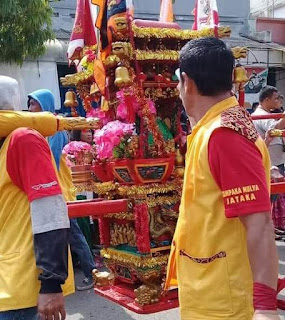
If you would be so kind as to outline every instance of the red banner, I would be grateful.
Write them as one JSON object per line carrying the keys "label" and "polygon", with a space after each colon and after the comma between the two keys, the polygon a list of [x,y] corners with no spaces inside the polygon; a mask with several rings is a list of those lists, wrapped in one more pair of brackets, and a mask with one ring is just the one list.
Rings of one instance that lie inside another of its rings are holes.
{"label": "red banner", "polygon": [[75,20],[74,25],[72,32],[68,49],[68,59],[75,60],[79,58],[79,54],[84,46],[91,46],[96,44],[97,42],[95,30],[95,22],[97,17],[97,11],[96,7],[92,4],[90,0],[77,0],[77,4]]}

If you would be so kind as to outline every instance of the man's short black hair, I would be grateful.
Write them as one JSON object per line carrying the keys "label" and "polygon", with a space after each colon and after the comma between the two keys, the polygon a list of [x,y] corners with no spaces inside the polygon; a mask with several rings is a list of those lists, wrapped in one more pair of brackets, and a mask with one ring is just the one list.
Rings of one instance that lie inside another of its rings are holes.
{"label": "man's short black hair", "polygon": [[208,37],[189,41],[182,49],[180,53],[180,73],[185,72],[189,78],[191,78],[195,83],[201,95],[206,96],[214,96],[232,89],[233,78],[234,57],[232,51],[227,48],[224,42],[216,38]]}
{"label": "man's short black hair", "polygon": [[267,85],[269,86],[265,86],[261,91],[259,97],[259,102],[261,103],[267,98],[271,98],[275,92],[278,93],[278,89],[275,87],[271,86]]}

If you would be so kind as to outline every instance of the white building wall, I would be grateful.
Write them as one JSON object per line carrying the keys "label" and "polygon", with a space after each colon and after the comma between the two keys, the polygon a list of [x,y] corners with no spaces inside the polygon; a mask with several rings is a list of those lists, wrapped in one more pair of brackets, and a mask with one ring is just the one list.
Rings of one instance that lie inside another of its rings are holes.
{"label": "white building wall", "polygon": [[17,80],[19,84],[20,88],[21,102],[21,106],[22,110],[27,110],[27,95],[32,92],[39,89],[48,89],[54,94],[55,98],[55,105],[56,109],[60,109],[60,98],[59,87],[56,62],[48,61],[25,61],[21,67],[15,64],[0,64],[0,75],[3,75],[11,77]]}
{"label": "white building wall", "polygon": [[284,6],[280,7],[276,9],[275,8],[274,14],[274,18],[281,18],[285,19],[285,3]]}
{"label": "white building wall", "polygon": [[250,4],[251,12],[252,16],[267,17],[283,18],[285,17],[284,12],[282,7],[285,7],[285,0],[250,0]]}

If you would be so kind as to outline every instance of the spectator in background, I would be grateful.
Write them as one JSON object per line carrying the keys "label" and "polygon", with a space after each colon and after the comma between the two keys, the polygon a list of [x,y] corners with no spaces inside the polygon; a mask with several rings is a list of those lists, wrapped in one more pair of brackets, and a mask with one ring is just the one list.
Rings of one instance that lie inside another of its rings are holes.
{"label": "spectator in background", "polygon": [[[282,137],[274,138],[270,137],[269,132],[273,129],[285,129],[285,119],[283,118],[279,120],[272,119],[254,120],[254,124],[259,134],[264,139],[269,151],[272,166],[277,167],[280,173],[284,176],[285,148],[284,140]],[[253,115],[268,115],[271,113],[281,113],[282,99],[276,87],[266,86],[261,90],[259,99],[260,103]],[[285,196],[282,194],[271,194],[272,208],[272,217],[275,228],[275,233],[279,235],[284,233],[285,227]]]}
{"label": "spectator in background", "polygon": [[[82,282],[82,285],[77,285],[76,290],[87,290],[93,287],[92,270],[95,269],[95,265],[93,257],[85,238],[80,229],[76,219],[70,219],[70,235],[69,239],[71,250],[76,253],[80,261],[80,264],[85,277]],[[68,137],[67,132],[59,132],[53,136],[48,138],[48,141],[52,152],[55,159],[59,175],[59,179],[66,190],[68,194],[67,202],[76,200],[70,171],[66,164],[64,157],[62,155],[62,150],[68,142]],[[48,111],[54,113],[55,111],[55,101],[53,93],[50,91],[45,89],[41,89],[28,94],[28,108],[30,112],[39,112]]]}
{"label": "spectator in background", "polygon": [[94,130],[88,129],[84,129],[86,130],[73,130],[71,134],[71,140],[76,141],[82,141],[91,144],[93,144],[93,140]]}
{"label": "spectator in background", "polygon": [[[269,115],[272,111],[280,108],[279,92],[278,92],[277,88],[270,86],[266,86],[261,90],[259,98],[259,105],[255,111],[252,115]],[[285,156],[283,140],[282,138],[274,138],[268,143],[268,147],[272,166],[276,166],[280,169],[280,173],[284,175],[284,170]],[[266,132],[267,132],[273,129],[285,129],[285,117],[277,121],[273,119],[259,120],[254,120],[253,122],[260,136],[265,140]]]}

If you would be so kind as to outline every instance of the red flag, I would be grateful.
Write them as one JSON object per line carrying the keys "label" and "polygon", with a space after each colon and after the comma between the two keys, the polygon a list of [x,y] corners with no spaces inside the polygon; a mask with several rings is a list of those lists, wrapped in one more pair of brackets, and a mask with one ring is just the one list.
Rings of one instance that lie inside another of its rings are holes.
{"label": "red flag", "polygon": [[75,20],[74,24],[67,53],[70,60],[75,60],[79,58],[79,54],[81,50],[84,46],[91,46],[96,44],[97,42],[95,30],[96,12],[96,7],[92,5],[90,0],[77,0],[77,4]]}
{"label": "red flag", "polygon": [[193,11],[194,17],[194,23],[192,27],[193,30],[200,30],[206,28],[214,28],[218,27],[219,23],[219,18],[217,4],[216,0],[196,0],[195,7]]}
{"label": "red flag", "polygon": [[172,0],[161,0],[160,18],[159,19],[160,22],[173,22],[174,20],[173,9],[173,5]]}

